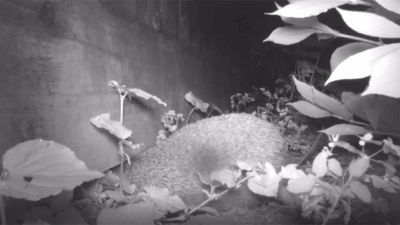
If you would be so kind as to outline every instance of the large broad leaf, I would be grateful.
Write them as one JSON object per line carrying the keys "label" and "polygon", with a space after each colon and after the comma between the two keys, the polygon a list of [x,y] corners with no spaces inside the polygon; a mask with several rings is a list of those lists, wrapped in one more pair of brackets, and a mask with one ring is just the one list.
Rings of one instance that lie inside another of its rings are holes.
{"label": "large broad leaf", "polygon": [[400,134],[400,117],[397,115],[400,115],[400,99],[397,99],[385,96],[379,95],[369,95],[363,96],[357,95],[351,92],[343,92],[342,95],[342,100],[345,106],[353,113],[363,119],[369,122],[375,131],[386,133],[394,133]]}
{"label": "large broad leaf", "polygon": [[322,150],[314,159],[312,166],[312,170],[315,174],[317,178],[325,176],[328,171],[328,167],[327,160],[328,162],[328,157],[332,155],[332,154],[330,151],[326,150]]}
{"label": "large broad leaf", "polygon": [[400,26],[384,17],[377,15],[373,13],[366,12],[352,11],[344,10],[337,8],[338,11],[347,25],[353,30],[366,35],[383,38],[400,38]]}
{"label": "large broad leaf", "polygon": [[364,134],[373,132],[372,130],[367,127],[360,126],[351,124],[336,124],[326,129],[319,131],[329,135],[362,135]]}
{"label": "large broad leaf", "polygon": [[363,155],[350,163],[349,168],[350,175],[354,177],[361,177],[366,172],[369,167],[370,163],[370,158],[364,155]]}
{"label": "large broad leaf", "polygon": [[379,94],[389,96],[389,97],[400,98],[400,90],[399,86],[400,82],[400,44],[399,47],[395,50],[383,57],[381,59],[374,67],[372,72],[370,82],[369,80],[369,85],[366,90],[361,95],[374,94]]}
{"label": "large broad leaf", "polygon": [[333,116],[332,113],[329,112],[313,104],[306,101],[296,101],[298,102],[288,103],[286,104],[289,105],[293,107],[302,114],[306,116],[308,116],[312,118],[321,118]]}
{"label": "large broad leaf", "polygon": [[[385,45],[366,50],[356,54],[349,57],[337,66],[328,79],[325,84],[326,85],[334,81],[346,79],[359,79],[364,78],[370,76],[373,72],[375,66],[386,56],[393,52],[397,52],[400,48],[400,44],[388,44],[390,45]],[[391,65],[396,67],[400,66],[400,65]]]}
{"label": "large broad leaf", "polygon": [[84,162],[78,159],[73,151],[64,146],[52,141],[45,141],[40,139],[36,139],[18,144],[6,152],[3,157],[3,169],[2,182],[0,186],[0,192],[2,195],[35,201],[48,196],[57,194],[64,190],[70,190],[83,182],[102,177],[102,173],[96,171],[92,171],[87,168]]}
{"label": "large broad leaf", "polygon": [[375,47],[375,46],[369,43],[359,42],[353,42],[355,43],[350,43],[342,46],[336,49],[333,53],[330,60],[330,64],[331,70],[333,70],[343,61],[349,57],[357,53],[361,52],[370,48]]}
{"label": "large broad leaf", "polygon": [[302,18],[319,15],[321,13],[328,11],[328,10],[339,6],[351,2],[350,0],[331,0],[329,1],[325,0],[309,0],[305,1],[296,1],[281,8],[271,13],[267,13],[265,14],[272,15],[277,15],[285,17]]}
{"label": "large broad leaf", "polygon": [[352,117],[352,115],[341,102],[319,91],[312,86],[307,84],[303,82],[298,81],[294,76],[293,78],[297,89],[304,99],[321,108],[331,113],[335,116],[341,118],[345,120],[350,120]]}
{"label": "large broad leaf", "polygon": [[110,115],[109,113],[105,113],[92,118],[90,120],[91,123],[98,128],[101,128],[106,130],[118,138],[123,140],[131,136],[132,132],[132,131],[123,126],[121,122],[113,120],[111,120]]}
{"label": "large broad leaf", "polygon": [[305,39],[315,33],[315,30],[311,28],[303,28],[292,26],[286,26],[282,27],[278,27],[262,42],[266,42],[270,41],[277,44],[288,45],[294,44],[299,42]]}
{"label": "large broad leaf", "polygon": [[376,0],[376,2],[380,4],[382,6],[388,10],[395,12],[395,13],[400,14],[400,1],[396,0]]}

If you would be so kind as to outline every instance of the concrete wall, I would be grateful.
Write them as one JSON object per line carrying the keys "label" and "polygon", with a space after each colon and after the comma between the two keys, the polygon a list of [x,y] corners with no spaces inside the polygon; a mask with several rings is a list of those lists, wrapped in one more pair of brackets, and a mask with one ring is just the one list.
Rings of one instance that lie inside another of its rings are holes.
{"label": "concrete wall", "polygon": [[[28,1],[10,0],[0,0],[0,149],[2,153],[19,142],[35,138],[51,139],[67,146],[76,152],[79,158],[83,159],[91,169],[103,170],[115,165],[118,161],[116,141],[107,134],[96,129],[89,122],[89,118],[109,111],[114,119],[118,119],[119,111],[118,95],[107,86],[109,80],[117,80],[131,87],[137,87],[159,96],[169,105],[165,108],[151,101],[141,101],[127,102],[125,112],[125,126],[133,130],[133,136],[136,143],[144,143],[148,146],[154,144],[157,132],[161,128],[160,115],[170,109],[187,114],[191,108],[183,99],[185,92],[191,91],[205,100],[212,102],[226,109],[229,103],[228,96],[246,87],[248,83],[242,73],[243,69],[242,57],[222,41],[217,42],[212,25],[212,10],[216,8],[211,4],[202,6],[193,1],[162,1],[106,0],[54,1],[32,0]],[[209,24],[202,22],[206,17]]]}

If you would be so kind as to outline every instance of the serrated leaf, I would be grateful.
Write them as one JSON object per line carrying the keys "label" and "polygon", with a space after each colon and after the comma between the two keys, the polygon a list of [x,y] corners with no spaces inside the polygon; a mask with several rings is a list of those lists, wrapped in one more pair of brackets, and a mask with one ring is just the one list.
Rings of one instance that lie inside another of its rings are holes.
{"label": "serrated leaf", "polygon": [[101,211],[99,216],[97,220],[97,224],[102,225],[118,224],[121,225],[125,224],[128,225],[154,225],[154,220],[159,219],[161,215],[158,214],[154,203],[148,202],[143,202],[141,203],[133,204],[129,204],[121,207],[115,208],[105,208]]}
{"label": "serrated leaf", "polygon": [[90,119],[91,123],[98,128],[101,128],[106,130],[118,138],[123,140],[131,136],[132,135],[132,131],[123,126],[119,121],[111,120],[111,117],[109,113],[105,113],[94,117]]}
{"label": "serrated leaf", "polygon": [[312,86],[300,81],[298,81],[294,76],[293,79],[296,86],[296,88],[304,99],[313,104],[329,112],[335,116],[341,118],[345,120],[350,120],[352,117],[352,115],[341,102],[319,91]]}
{"label": "serrated leaf", "polygon": [[294,44],[299,42],[305,39],[315,33],[315,30],[311,28],[303,28],[292,26],[282,26],[284,27],[279,27],[274,30],[273,31],[263,42],[267,42],[270,41],[277,44],[288,45]]}
{"label": "serrated leaf", "polygon": [[370,158],[369,157],[364,155],[364,156],[358,158],[350,163],[349,168],[350,175],[354,177],[360,177],[366,172],[369,167],[370,162]]}
{"label": "serrated leaf", "polygon": [[330,171],[336,175],[340,177],[342,176],[343,172],[342,168],[338,160],[334,159],[335,158],[331,158],[329,159],[328,160],[328,167],[329,171]]}
{"label": "serrated leaf", "polygon": [[264,14],[273,15],[277,15],[285,17],[302,18],[319,15],[321,13],[328,11],[328,10],[339,6],[350,2],[351,1],[339,0],[332,0],[328,1],[324,0],[308,0],[306,1],[296,1],[281,8],[271,13],[266,13]]}
{"label": "serrated leaf", "polygon": [[375,65],[373,69],[369,83],[369,85],[366,90],[361,95],[375,94],[379,94],[395,98],[400,98],[400,90],[398,86],[400,83],[400,44],[397,49],[382,57]]}
{"label": "serrated leaf", "polygon": [[351,181],[350,187],[353,193],[361,200],[367,203],[370,203],[372,198],[371,195],[371,194],[367,186],[363,184],[358,181],[353,181],[352,183]]}
{"label": "serrated leaf", "polygon": [[336,124],[326,129],[319,131],[328,135],[362,135],[364,134],[374,132],[372,131],[366,127],[350,124]]}
{"label": "serrated leaf", "polygon": [[328,166],[327,161],[329,156],[333,154],[332,153],[326,150],[322,150],[314,159],[312,165],[312,170],[316,175],[317,178],[325,176],[328,171]]}
{"label": "serrated leaf", "polygon": [[381,95],[370,95],[362,96],[349,92],[343,92],[342,95],[342,100],[344,104],[351,112],[370,123],[374,130],[382,132],[393,133],[400,133],[400,117],[397,115],[400,115],[400,99],[396,99],[389,97]]}
{"label": "serrated leaf", "polygon": [[376,46],[369,43],[359,42],[353,42],[355,43],[350,43],[337,48],[332,54],[330,61],[330,67],[332,71],[342,62],[347,58],[355,54],[371,48]]}
{"label": "serrated leaf", "polygon": [[168,105],[160,99],[160,98],[145,91],[141,89],[135,88],[128,88],[130,89],[126,89],[131,93],[128,94],[132,95],[130,94],[132,93],[139,97],[140,97],[146,100],[151,99],[152,99],[158,103],[159,104],[164,106],[165,107]]}
{"label": "serrated leaf", "polygon": [[191,92],[186,93],[185,96],[184,95],[186,101],[187,101],[195,107],[204,113],[206,113],[209,106],[210,105],[199,98],[197,97],[190,91]]}
{"label": "serrated leaf", "polygon": [[376,188],[385,190],[386,192],[393,193],[397,193],[397,192],[390,184],[380,177],[379,177],[375,175],[372,175],[370,176],[373,186]]}
{"label": "serrated leaf", "polygon": [[46,141],[39,139],[28,141],[19,144],[8,150],[3,157],[3,168],[7,171],[7,175],[3,179],[0,188],[0,193],[6,196],[25,199],[35,201],[45,197],[58,194],[63,190],[70,190],[84,182],[102,177],[102,173],[96,171],[92,171],[87,168],[84,162],[78,159],[73,151],[62,145],[52,141]]}
{"label": "serrated leaf", "polygon": [[326,85],[334,81],[346,79],[359,79],[364,78],[370,76],[373,72],[374,68],[377,64],[377,63],[381,61],[383,57],[393,52],[398,50],[400,48],[400,44],[389,44],[369,49],[356,54],[349,57],[337,66],[328,79],[325,84]]}
{"label": "serrated leaf", "polygon": [[367,12],[353,11],[345,10],[337,8],[337,10],[345,22],[350,28],[359,33],[375,37],[386,38],[400,38],[400,26],[382,16],[373,13]]}
{"label": "serrated leaf", "polygon": [[325,110],[306,101],[301,101],[303,100],[291,103],[287,103],[287,105],[289,105],[293,107],[302,114],[309,117],[314,118],[320,118],[329,117],[333,115],[329,112]]}
{"label": "serrated leaf", "polygon": [[398,14],[400,14],[400,2],[397,0],[376,0],[376,2],[388,10],[394,12]]}
{"label": "serrated leaf", "polygon": [[287,190],[292,193],[296,194],[300,194],[309,192],[312,190],[315,183],[316,177],[311,175],[308,175],[300,177],[294,179],[290,179],[288,182]]}
{"label": "serrated leaf", "polygon": [[264,168],[263,167],[265,174],[260,175],[256,175],[252,177],[250,177],[247,183],[249,189],[254,193],[269,197],[277,197],[279,187],[279,183],[281,179],[281,178],[276,172],[273,166],[268,162],[266,162]]}
{"label": "serrated leaf", "polygon": [[231,188],[235,186],[237,177],[235,172],[233,170],[225,169],[221,169],[223,170],[213,171],[212,170],[210,177],[211,181],[216,181],[223,185],[226,185],[227,188]]}

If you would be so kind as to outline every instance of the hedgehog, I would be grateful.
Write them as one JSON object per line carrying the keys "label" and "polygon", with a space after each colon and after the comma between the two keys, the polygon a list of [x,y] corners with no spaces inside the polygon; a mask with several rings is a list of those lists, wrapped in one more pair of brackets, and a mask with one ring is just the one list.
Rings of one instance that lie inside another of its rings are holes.
{"label": "hedgehog", "polygon": [[[229,168],[240,160],[254,166],[258,163],[263,163],[267,161],[277,168],[283,165],[285,157],[284,139],[278,127],[251,114],[239,113],[232,113],[203,119],[187,125],[176,131],[171,136],[148,149],[133,159],[130,174],[131,181],[140,189],[147,185],[151,185],[168,188],[170,192],[179,196],[189,205],[196,205],[205,200],[206,196],[202,191],[202,186],[199,180],[199,175],[205,180],[214,171]],[[250,207],[260,204],[259,198],[253,194],[248,189],[239,193],[233,193],[223,198],[228,200],[217,200],[213,206],[219,210],[227,210],[233,207]]]}

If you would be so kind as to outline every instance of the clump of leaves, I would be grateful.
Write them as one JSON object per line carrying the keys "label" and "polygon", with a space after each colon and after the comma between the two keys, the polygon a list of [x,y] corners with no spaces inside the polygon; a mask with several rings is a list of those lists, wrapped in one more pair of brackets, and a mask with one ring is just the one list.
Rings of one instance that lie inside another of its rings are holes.
{"label": "clump of leaves", "polygon": [[[398,39],[400,35],[400,26],[392,21],[400,19],[399,4],[393,0],[379,0],[373,1],[365,0],[343,0],[339,1],[331,0],[289,0],[289,4],[282,7],[277,4],[278,10],[266,14],[279,16],[287,25],[276,29],[263,41],[286,45],[295,44],[314,34],[322,39],[329,38],[344,38],[356,41],[337,48],[332,55],[330,62],[332,71],[325,85],[339,80],[369,78],[369,85],[360,95],[350,92],[342,92],[341,101],[327,95],[309,85],[294,78],[295,85],[304,100],[297,101],[289,104],[304,115],[314,118],[335,117],[344,122],[321,131],[329,135],[335,135],[330,146],[317,155],[313,163],[311,171],[294,179],[290,178],[288,185],[288,190],[302,196],[302,203],[303,215],[319,220],[324,224],[333,219],[344,218],[345,222],[349,222],[351,211],[351,199],[356,197],[365,202],[370,203],[374,200],[365,182],[371,183],[373,187],[392,193],[397,192],[399,178],[394,176],[396,170],[392,162],[399,162],[398,147],[389,139],[380,137],[374,141],[371,134],[389,135],[398,138],[400,131],[398,115],[400,111],[400,92],[396,85],[400,82],[398,74],[400,67],[398,61],[400,50]],[[329,10],[336,10],[346,25],[356,32],[354,36],[333,29],[319,21],[317,16]],[[339,146],[359,156],[344,170],[339,162],[332,157],[332,150],[333,146]],[[373,158],[377,153],[368,156],[365,151],[365,142],[380,146],[380,151],[388,154],[391,161],[381,161]],[[361,150],[345,142],[336,140],[337,135],[355,135],[360,137]],[[385,175],[369,174],[368,170],[372,161],[385,167]],[[342,9],[343,5],[356,5],[365,7],[365,11]]]}
{"label": "clump of leaves", "polygon": [[165,139],[171,135],[173,133],[179,128],[179,122],[184,120],[183,114],[180,113],[176,114],[175,110],[168,110],[170,111],[164,113],[161,118],[161,121],[164,127],[164,129],[158,131],[157,142]]}

